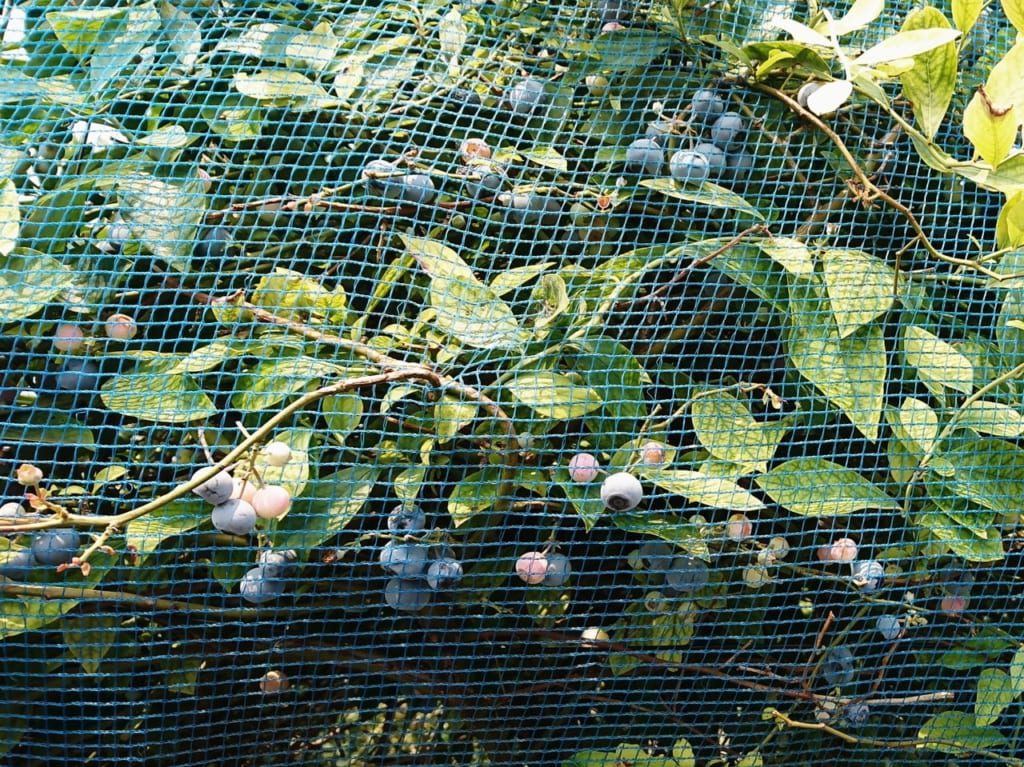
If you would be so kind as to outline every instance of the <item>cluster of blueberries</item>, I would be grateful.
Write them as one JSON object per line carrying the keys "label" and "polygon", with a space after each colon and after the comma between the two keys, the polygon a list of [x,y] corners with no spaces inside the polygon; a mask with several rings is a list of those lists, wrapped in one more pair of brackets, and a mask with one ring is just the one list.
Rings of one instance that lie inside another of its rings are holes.
{"label": "cluster of blueberries", "polygon": [[448,546],[434,546],[416,541],[405,540],[405,536],[416,536],[426,529],[426,515],[420,508],[398,505],[390,513],[387,520],[387,530],[395,536],[379,550],[378,560],[381,567],[392,575],[385,586],[384,597],[389,606],[402,612],[417,612],[428,605],[434,593],[454,589],[463,577],[463,568]]}
{"label": "cluster of blueberries", "polygon": [[[37,566],[53,567],[70,564],[81,548],[82,536],[79,531],[71,528],[56,528],[39,531],[33,534],[30,546],[13,552],[7,559],[0,564],[0,576],[19,581],[27,580],[33,568]],[[24,518],[24,510],[20,504],[12,502],[0,506],[0,518]]]}
{"label": "cluster of blueberries", "polygon": [[634,173],[650,176],[662,175],[666,160],[667,147],[676,135],[690,135],[694,140],[692,148],[675,150],[667,158],[669,173],[679,183],[697,184],[707,181],[716,182],[743,178],[752,166],[752,156],[744,150],[747,126],[743,117],[735,111],[726,111],[726,101],[712,89],[700,89],[693,96],[688,109],[689,119],[685,122],[672,119],[659,119],[649,124],[644,137],[634,140],[627,149],[627,167]]}
{"label": "cluster of blueberries", "polygon": [[663,578],[666,585],[674,591],[687,594],[696,592],[708,585],[710,578],[709,566],[701,559],[691,555],[678,555],[675,548],[664,542],[658,541],[650,541],[642,545],[637,552],[637,560],[640,567],[652,576]]}

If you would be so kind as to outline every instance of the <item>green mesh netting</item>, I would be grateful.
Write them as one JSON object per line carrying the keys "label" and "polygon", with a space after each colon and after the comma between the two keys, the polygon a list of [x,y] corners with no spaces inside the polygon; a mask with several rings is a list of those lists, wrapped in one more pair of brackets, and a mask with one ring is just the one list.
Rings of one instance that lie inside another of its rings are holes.
{"label": "green mesh netting", "polygon": [[5,1],[0,72],[0,482],[0,764],[7,766],[632,767],[1024,764],[1020,506],[1024,492],[1024,163],[1019,131],[1024,108],[1024,6],[1017,0],[930,5],[712,0],[232,2],[228,0],[73,3]]}

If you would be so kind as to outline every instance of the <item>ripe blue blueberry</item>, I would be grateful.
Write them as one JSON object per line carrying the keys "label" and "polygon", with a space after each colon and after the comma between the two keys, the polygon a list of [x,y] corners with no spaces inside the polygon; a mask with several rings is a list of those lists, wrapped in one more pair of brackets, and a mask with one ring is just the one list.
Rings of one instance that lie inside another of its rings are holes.
{"label": "ripe blue blueberry", "polygon": [[369,189],[375,194],[382,196],[387,199],[397,199],[402,196],[403,192],[402,178],[404,174],[395,164],[383,159],[375,159],[366,164],[361,173],[362,178],[368,182]]}
{"label": "ripe blue blueberry", "polygon": [[546,555],[547,563],[546,573],[542,582],[543,585],[553,587],[559,587],[565,584],[569,578],[572,572],[571,563],[566,555],[559,553],[550,553]]}
{"label": "ripe blue blueberry", "polygon": [[239,584],[240,596],[246,601],[252,604],[262,604],[274,600],[281,596],[284,591],[285,585],[284,581],[279,578],[269,576],[262,567],[254,567],[246,572]]}
{"label": "ripe blue blueberry", "polygon": [[27,580],[32,569],[37,563],[37,561],[31,549],[25,549],[15,550],[8,550],[6,560],[0,562],[0,576],[8,578],[12,580],[21,581]]}
{"label": "ripe blue blueberry", "polygon": [[79,358],[71,358],[64,361],[57,375],[56,382],[57,388],[64,391],[83,393],[84,392],[94,392],[98,390],[100,385],[100,379],[98,366],[90,360]]}
{"label": "ripe blue blueberry", "polygon": [[690,105],[690,112],[691,120],[700,123],[710,123],[725,111],[725,102],[713,89],[700,89],[694,93]]}
{"label": "ripe blue blueberry", "polygon": [[638,479],[627,472],[617,472],[606,477],[602,484],[600,492],[602,501],[607,509],[617,512],[629,511],[637,506],[643,498],[643,490],[642,485]]}
{"label": "ripe blue blueberry", "polygon": [[881,588],[885,575],[883,565],[877,561],[873,560],[865,560],[856,563],[853,567],[852,582],[857,586],[865,593],[873,593]]}
{"label": "ripe blue blueberry", "polygon": [[402,578],[408,579],[422,574],[427,567],[429,549],[426,545],[415,543],[404,543],[389,541],[381,550],[379,554],[379,563],[386,570]]}
{"label": "ripe blue blueberry", "polygon": [[753,156],[748,152],[742,151],[736,154],[729,154],[727,158],[727,177],[732,179],[741,180],[747,177],[753,165]]}
{"label": "ripe blue blueberry", "polygon": [[655,176],[660,174],[664,161],[664,154],[658,142],[652,138],[638,138],[631,143],[627,149],[626,156],[627,168],[632,172],[644,175]]}
{"label": "ripe blue blueberry", "polygon": [[822,665],[822,672],[827,683],[833,687],[851,683],[854,677],[854,655],[846,646],[838,646],[829,651]]}
{"label": "ripe blue blueberry", "polygon": [[545,100],[544,85],[542,81],[534,78],[526,78],[519,81],[507,91],[507,100],[513,112],[518,116],[530,116]]}
{"label": "ripe blue blueberry", "polygon": [[393,577],[386,584],[384,594],[386,603],[394,609],[405,612],[416,612],[421,610],[429,604],[432,594],[430,587],[421,579]]}
{"label": "ripe blue blueberry", "polygon": [[241,536],[249,535],[255,528],[258,516],[254,507],[245,500],[234,498],[214,506],[211,512],[211,520],[214,527],[223,533]]}
{"label": "ripe blue blueberry", "polygon": [[722,149],[714,144],[705,142],[699,144],[694,147],[693,151],[703,155],[707,158],[710,178],[715,179],[719,178],[727,173],[728,167],[728,154]]}
{"label": "ripe blue blueberry", "polygon": [[298,569],[299,563],[297,551],[290,549],[284,550],[266,550],[261,553],[257,561],[258,566],[262,568],[267,578],[281,578],[286,577]]}
{"label": "ripe blue blueberry", "polygon": [[672,178],[681,183],[690,183],[697,184],[707,180],[710,174],[710,164],[706,155],[692,150],[681,150],[674,153],[670,158],[669,167]]}
{"label": "ripe blue blueberry", "polygon": [[398,178],[401,183],[399,196],[402,202],[412,204],[430,204],[436,196],[436,188],[431,176],[424,174],[409,174]]}
{"label": "ripe blue blueberry", "polygon": [[870,708],[868,704],[861,702],[854,702],[847,707],[844,713],[845,718],[852,726],[861,726],[867,723],[870,715]]}
{"label": "ripe blue blueberry", "polygon": [[664,146],[674,129],[674,125],[671,121],[658,120],[649,123],[645,129],[645,138],[656,141],[660,146]]}
{"label": "ripe blue blueberry", "polygon": [[741,147],[743,135],[746,129],[746,124],[742,116],[735,112],[725,112],[716,119],[712,125],[710,133],[712,143],[728,152],[734,151]]}
{"label": "ripe blue blueberry", "polygon": [[487,163],[473,168],[473,175],[466,178],[466,192],[473,197],[493,197],[503,190],[508,185],[508,176],[503,166],[491,163]]}
{"label": "ripe blue blueberry", "polygon": [[230,231],[222,226],[215,226],[202,231],[198,237],[193,247],[193,258],[198,262],[205,262],[209,261],[216,262],[222,260],[232,239]]}
{"label": "ripe blue blueberry", "polygon": [[876,628],[885,640],[892,641],[897,639],[903,634],[903,626],[899,617],[894,615],[880,615],[876,622]]}
{"label": "ripe blue blueberry", "polygon": [[703,560],[691,555],[683,555],[673,559],[668,570],[665,575],[666,584],[675,590],[687,593],[697,591],[706,586],[709,581],[709,570],[707,565]]}
{"label": "ripe blue blueberry", "polygon": [[945,584],[945,592],[951,596],[958,597],[969,597],[971,594],[972,587],[975,582],[975,576],[969,572],[960,572],[952,579]]}
{"label": "ripe blue blueberry", "polygon": [[450,557],[443,557],[432,562],[427,570],[426,579],[428,586],[435,591],[452,589],[457,586],[463,575],[463,569],[461,563]]}
{"label": "ripe blue blueberry", "polygon": [[194,493],[213,505],[219,505],[229,500],[234,492],[235,486],[233,478],[227,471],[221,471],[193,489]]}
{"label": "ripe blue blueberry", "polygon": [[407,508],[401,504],[394,507],[389,514],[387,521],[387,527],[389,531],[398,533],[415,534],[424,530],[426,526],[426,514],[418,507]]}
{"label": "ripe blue blueberry", "polygon": [[666,573],[670,568],[675,555],[673,547],[662,541],[648,541],[639,548],[638,555],[640,562],[649,572]]}
{"label": "ripe blue blueberry", "polygon": [[36,562],[42,565],[53,566],[70,563],[81,547],[81,535],[77,530],[68,528],[60,528],[38,532],[34,535],[31,544],[31,552]]}

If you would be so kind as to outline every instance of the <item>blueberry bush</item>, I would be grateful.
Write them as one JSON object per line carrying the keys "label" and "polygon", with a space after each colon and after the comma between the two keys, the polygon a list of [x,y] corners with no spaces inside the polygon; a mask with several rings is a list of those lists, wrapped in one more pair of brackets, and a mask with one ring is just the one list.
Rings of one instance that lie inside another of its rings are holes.
{"label": "blueberry bush", "polygon": [[230,0],[73,3],[6,2],[0,85],[0,642],[0,761],[20,765],[416,765],[613,767],[816,765],[820,763],[1022,765],[1024,615],[1019,608],[1024,486],[1024,150],[1022,0],[838,4],[680,0],[283,2]]}

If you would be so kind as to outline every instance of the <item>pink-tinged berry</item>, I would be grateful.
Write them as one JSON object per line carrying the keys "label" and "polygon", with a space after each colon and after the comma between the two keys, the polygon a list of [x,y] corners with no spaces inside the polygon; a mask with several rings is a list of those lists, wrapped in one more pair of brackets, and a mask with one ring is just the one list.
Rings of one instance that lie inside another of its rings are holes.
{"label": "pink-tinged berry", "polygon": [[665,462],[666,458],[666,453],[664,447],[660,444],[656,442],[647,442],[642,445],[639,450],[641,462],[649,466],[659,466]]}
{"label": "pink-tinged berry", "polygon": [[55,329],[52,343],[54,348],[62,352],[72,352],[80,350],[84,347],[85,337],[84,332],[77,325],[66,323],[58,324]]}
{"label": "pink-tinged berry", "polygon": [[626,27],[620,23],[612,21],[614,22],[608,22],[602,25],[601,30],[602,33],[607,33],[624,30]]}
{"label": "pink-tinged berry", "polygon": [[492,150],[485,140],[477,138],[467,138],[462,143],[459,150],[460,156],[463,162],[467,164],[480,160],[488,160],[492,155]]}
{"label": "pink-tinged berry", "polygon": [[44,480],[44,474],[42,470],[34,465],[25,463],[19,466],[16,470],[16,479],[19,484],[29,487],[36,487]]}
{"label": "pink-tinged berry", "polygon": [[124,313],[116,313],[109,316],[105,322],[104,329],[106,335],[110,339],[123,342],[133,339],[138,333],[138,325],[132,316]]}
{"label": "pink-tinged berry", "polygon": [[234,478],[232,492],[230,497],[236,499],[240,499],[252,504],[259,487],[250,479],[244,480],[238,478]]}
{"label": "pink-tinged berry", "polygon": [[528,584],[534,585],[542,583],[548,575],[548,569],[549,563],[547,558],[543,553],[536,551],[523,554],[517,561],[515,567],[517,576],[523,581]]}
{"label": "pink-tinged berry", "polygon": [[291,449],[287,443],[280,441],[273,441],[265,445],[262,452],[266,461],[270,466],[279,467],[286,465],[290,461],[291,455]]}
{"label": "pink-tinged berry", "polygon": [[577,453],[570,459],[568,468],[570,479],[575,483],[583,484],[593,481],[598,475],[600,469],[600,465],[596,457],[589,453]]}
{"label": "pink-tinged berry", "polygon": [[953,617],[957,617],[961,615],[965,612],[967,604],[966,598],[961,596],[944,596],[940,603],[940,609],[945,614]]}
{"label": "pink-tinged berry", "polygon": [[272,670],[264,674],[259,683],[260,691],[266,694],[274,694],[286,692],[290,686],[289,678],[282,672]]}
{"label": "pink-tinged berry", "polygon": [[283,487],[276,485],[267,485],[255,491],[251,504],[260,518],[265,519],[271,519],[283,516],[289,509],[291,498],[290,493]]}
{"label": "pink-tinged berry", "polygon": [[852,562],[857,559],[858,551],[857,543],[851,538],[844,537],[834,540],[829,548],[828,560],[832,562]]}
{"label": "pink-tinged berry", "polygon": [[726,534],[729,539],[737,542],[742,541],[748,538],[752,535],[753,528],[751,520],[744,513],[737,513],[729,516],[726,527]]}

